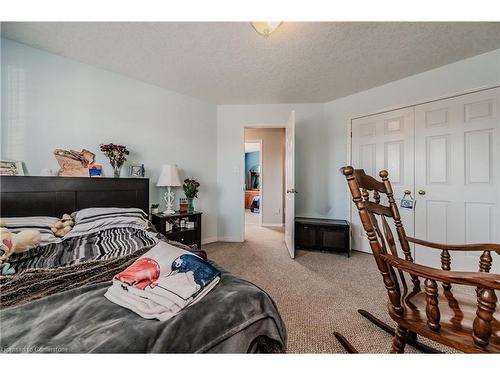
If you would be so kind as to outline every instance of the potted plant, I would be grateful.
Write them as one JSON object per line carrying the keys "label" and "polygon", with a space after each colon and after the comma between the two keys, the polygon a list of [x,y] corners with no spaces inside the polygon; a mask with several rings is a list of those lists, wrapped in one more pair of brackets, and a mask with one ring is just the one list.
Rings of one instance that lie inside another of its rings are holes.
{"label": "potted plant", "polygon": [[120,178],[121,168],[126,160],[126,155],[129,155],[129,151],[127,150],[126,146],[120,145],[116,145],[111,143],[109,144],[101,144],[100,147],[101,151],[109,158],[111,166],[113,167],[113,173],[115,178]]}
{"label": "potted plant", "polygon": [[151,213],[153,214],[157,214],[159,211],[159,204],[155,203],[151,205]]}
{"label": "potted plant", "polygon": [[187,212],[190,213],[194,212],[193,199],[198,197],[197,193],[198,195],[200,184],[196,180],[187,178],[189,179],[184,179],[183,188],[184,192],[188,202],[187,208]]}

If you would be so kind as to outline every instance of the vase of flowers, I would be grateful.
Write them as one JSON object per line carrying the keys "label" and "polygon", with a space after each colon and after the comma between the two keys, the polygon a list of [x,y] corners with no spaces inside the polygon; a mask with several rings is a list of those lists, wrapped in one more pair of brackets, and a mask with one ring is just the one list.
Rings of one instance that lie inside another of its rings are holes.
{"label": "vase of flowers", "polygon": [[109,143],[111,144],[101,144],[100,147],[101,151],[109,158],[111,165],[113,169],[113,174],[115,178],[119,178],[121,173],[121,169],[123,165],[123,163],[127,160],[125,155],[129,155],[129,151],[127,150],[126,146]]}
{"label": "vase of flowers", "polygon": [[197,195],[198,193],[200,184],[196,180],[187,178],[189,179],[185,179],[183,185],[183,189],[187,199],[187,212],[189,213],[194,213],[193,199],[198,197]]}

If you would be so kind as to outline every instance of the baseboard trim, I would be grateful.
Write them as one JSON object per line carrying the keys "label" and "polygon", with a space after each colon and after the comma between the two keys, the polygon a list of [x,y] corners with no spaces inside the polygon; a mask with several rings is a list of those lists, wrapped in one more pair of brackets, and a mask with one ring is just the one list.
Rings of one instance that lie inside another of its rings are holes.
{"label": "baseboard trim", "polygon": [[204,239],[203,238],[201,242],[202,244],[203,245],[211,243],[219,241],[218,240],[218,238],[214,236],[215,237],[208,237]]}
{"label": "baseboard trim", "polygon": [[245,242],[239,237],[222,237],[218,238],[219,243],[220,242]]}
{"label": "baseboard trim", "polygon": [[268,227],[282,227],[285,225],[282,223],[262,223],[261,226]]}

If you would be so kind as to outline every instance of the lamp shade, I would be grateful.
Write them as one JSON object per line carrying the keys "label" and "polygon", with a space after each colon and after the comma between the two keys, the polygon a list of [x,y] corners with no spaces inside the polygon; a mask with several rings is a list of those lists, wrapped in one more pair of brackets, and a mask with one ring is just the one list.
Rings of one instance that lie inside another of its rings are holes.
{"label": "lamp shade", "polygon": [[178,170],[176,165],[164,164],[166,165],[163,165],[161,173],[156,186],[160,187],[167,186],[181,186],[182,184],[180,179]]}

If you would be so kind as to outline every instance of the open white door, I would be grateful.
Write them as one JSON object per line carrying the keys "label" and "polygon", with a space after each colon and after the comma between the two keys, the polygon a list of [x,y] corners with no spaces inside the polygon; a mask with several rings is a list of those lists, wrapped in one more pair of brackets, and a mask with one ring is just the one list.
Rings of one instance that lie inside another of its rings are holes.
{"label": "open white door", "polygon": [[292,259],[295,257],[294,227],[295,215],[295,194],[294,171],[295,127],[295,112],[292,111],[288,120],[286,123],[286,139],[285,162],[285,189],[286,193],[285,204],[285,243]]}

